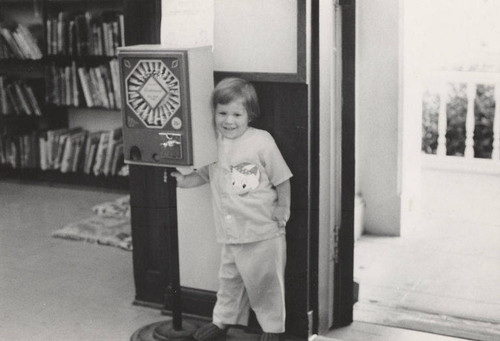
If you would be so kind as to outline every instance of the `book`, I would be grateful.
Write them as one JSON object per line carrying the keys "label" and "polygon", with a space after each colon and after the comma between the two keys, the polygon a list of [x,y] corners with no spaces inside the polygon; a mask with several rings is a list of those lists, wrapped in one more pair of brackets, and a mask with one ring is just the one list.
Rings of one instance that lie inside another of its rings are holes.
{"label": "book", "polygon": [[121,101],[121,90],[120,86],[119,67],[118,62],[115,58],[109,62],[109,64],[112,84],[114,96],[116,107],[117,109],[121,109],[122,106]]}
{"label": "book", "polygon": [[[18,45],[21,49],[26,59],[31,59],[36,60],[42,58],[42,54],[40,49],[37,44],[36,40],[26,26],[18,24],[12,33],[13,38],[15,39]],[[37,24],[35,29],[42,29]]]}
{"label": "book", "polygon": [[39,133],[39,150],[40,160],[39,164],[41,170],[45,170],[49,169],[49,162],[47,154],[47,147],[48,149],[47,143],[48,145],[47,132],[43,131]]}
{"label": "book", "polygon": [[[82,131],[81,127],[74,128],[68,129],[59,136],[59,145],[57,151],[58,151],[57,155],[54,160],[54,169],[58,169],[62,172],[66,172],[71,162],[72,150],[72,144],[71,139],[73,135]],[[64,166],[64,171],[62,170]]]}
{"label": "book", "polygon": [[16,31],[12,31],[11,34],[12,37],[15,41],[23,56],[23,59],[35,59],[31,54],[28,46],[26,41],[23,38],[20,33]]}
{"label": "book", "polygon": [[75,21],[75,30],[76,40],[75,38],[76,52],[77,56],[84,56],[88,55],[88,40],[87,23],[86,18],[84,14],[77,14],[74,19]]}
{"label": "book", "polygon": [[18,102],[20,105],[22,112],[28,115],[32,115],[33,113],[26,97],[22,89],[19,81],[13,83],[13,87],[17,96]]}
{"label": "book", "polygon": [[117,107],[115,101],[114,91],[111,78],[111,73],[109,69],[109,68],[104,65],[99,66],[99,67],[103,81],[104,83],[108,98],[109,106],[110,109],[116,109]]}
{"label": "book", "polygon": [[52,28],[53,20],[49,18],[49,19],[46,20],[46,48],[48,56],[53,54],[52,47]]}
{"label": "book", "polygon": [[48,169],[55,169],[56,158],[58,157],[59,153],[59,149],[63,147],[60,146],[60,136],[65,134],[69,130],[66,128],[62,128],[58,129],[54,129],[47,131],[47,157]]}
{"label": "book", "polygon": [[95,67],[90,69],[92,76],[93,74],[94,83],[96,86],[98,96],[103,107],[108,109],[111,108],[109,103],[108,94],[103,76],[99,67]]}
{"label": "book", "polygon": [[93,102],[94,102],[94,106],[100,107],[104,107],[101,90],[99,87],[99,79],[96,73],[96,68],[92,67],[91,66],[88,70],[89,80],[90,80],[89,85],[92,98]]}
{"label": "book", "polygon": [[2,114],[7,115],[9,112],[9,106],[7,100],[7,94],[5,88],[5,77],[0,76],[0,110]]}
{"label": "book", "polygon": [[60,11],[57,18],[57,49],[56,53],[62,55],[66,54],[67,50],[68,50],[67,46],[68,36],[67,24],[68,20],[68,13],[63,11]]}
{"label": "book", "polygon": [[113,157],[110,175],[114,176],[117,175],[119,170],[123,167],[124,163],[124,162],[123,141],[120,141],[120,142],[116,144],[113,153]]}
{"label": "book", "polygon": [[19,154],[18,139],[11,137],[10,137],[8,141],[7,150],[7,154],[8,164],[9,164],[15,169],[19,168]]}
{"label": "book", "polygon": [[72,165],[71,170],[72,172],[76,172],[83,171],[83,166],[85,158],[85,147],[88,135],[88,131],[84,131],[75,139],[74,150],[74,156]]}
{"label": "book", "polygon": [[94,132],[90,132],[87,138],[87,140],[85,150],[85,157],[84,168],[83,170],[85,174],[90,174],[92,170],[93,164],[94,166],[95,157],[97,149],[101,136],[103,132],[101,131],[98,131]]}
{"label": "book", "polygon": [[84,67],[79,67],[78,69],[78,73],[80,81],[81,88],[82,88],[85,100],[87,107],[93,107],[94,105],[93,97],[92,97],[90,85],[90,78],[87,71]]}
{"label": "book", "polygon": [[54,157],[52,167],[53,169],[60,170],[62,158],[65,151],[66,143],[67,138],[68,140],[68,135],[69,134],[65,133],[60,135],[59,135],[57,139],[57,151],[58,152],[53,155]]}
{"label": "book", "polygon": [[5,165],[7,164],[7,160],[5,152],[5,141],[4,143],[5,138],[4,134],[0,134],[0,165]]}
{"label": "book", "polygon": [[110,175],[111,169],[112,168],[113,156],[114,149],[117,144],[123,141],[123,136],[122,129],[123,128],[120,127],[113,129],[112,128],[109,132],[109,139],[107,148],[106,155],[103,162],[104,163],[103,168],[103,174],[106,176]]}
{"label": "book", "polygon": [[41,109],[33,91],[31,87],[30,86],[23,83],[23,84],[27,98],[32,109],[36,116],[42,116],[42,114]]}
{"label": "book", "polygon": [[125,46],[125,30],[124,15],[122,14],[118,14],[118,18],[120,37],[120,41],[119,46]]}
{"label": "book", "polygon": [[69,106],[73,105],[72,98],[72,90],[71,71],[71,67],[70,66],[66,66],[62,69],[63,73],[64,92],[63,103],[68,106]]}
{"label": "book", "polygon": [[80,104],[80,93],[78,85],[78,80],[76,62],[72,60],[71,70],[72,92],[72,102],[75,107],[78,107]]}
{"label": "book", "polygon": [[30,164],[30,168],[38,168],[40,163],[40,159],[39,138],[39,131],[33,131],[30,135],[30,142],[32,146],[32,156]]}
{"label": "book", "polygon": [[12,84],[6,84],[5,89],[9,103],[10,103],[14,113],[18,115],[22,112],[21,104],[18,101],[17,96],[15,92],[14,85]]}
{"label": "book", "polygon": [[51,28],[51,33],[50,31],[51,37],[51,55],[55,55],[57,54],[58,44],[58,31],[57,18],[54,18],[50,21],[52,21]]}
{"label": "book", "polygon": [[79,127],[69,131],[68,135],[65,142],[64,149],[60,164],[60,169],[62,173],[72,172],[73,168],[73,163],[76,156],[76,149],[77,141],[81,140],[85,136],[86,132]]}
{"label": "book", "polygon": [[8,29],[4,27],[0,27],[0,35],[2,35],[4,39],[7,43],[11,51],[16,58],[22,59],[26,59],[22,51],[13,37],[11,31]]}
{"label": "book", "polygon": [[95,161],[93,166],[92,169],[93,174],[96,176],[103,174],[103,170],[104,166],[106,160],[105,159],[107,154],[107,150],[109,146],[110,136],[111,132],[109,131],[103,131],[100,137],[99,144],[98,144],[95,156]]}
{"label": "book", "polygon": [[76,28],[75,22],[74,20],[70,20],[68,24],[68,47],[67,54],[71,56],[75,56],[76,47],[76,43],[75,39],[76,33]]}
{"label": "book", "polygon": [[[31,32],[26,26],[19,24],[17,28],[17,30],[22,36],[25,41],[26,41],[33,59],[40,59],[44,56],[43,55],[37,41]],[[37,25],[32,25],[31,24],[30,29],[36,31],[38,30],[43,31],[43,27],[41,25],[35,24]]]}
{"label": "book", "polygon": [[85,20],[86,38],[85,42],[87,54],[85,55],[91,55],[94,48],[92,38],[92,23],[94,16],[90,11],[86,11],[84,14]]}

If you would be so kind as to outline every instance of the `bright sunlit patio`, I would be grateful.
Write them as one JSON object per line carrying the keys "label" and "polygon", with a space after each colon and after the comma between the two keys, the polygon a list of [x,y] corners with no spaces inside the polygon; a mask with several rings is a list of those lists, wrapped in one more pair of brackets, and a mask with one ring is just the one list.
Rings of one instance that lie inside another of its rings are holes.
{"label": "bright sunlit patio", "polygon": [[500,267],[497,262],[500,256],[500,104],[500,64],[499,23],[496,17],[500,10],[500,2],[489,0],[406,0],[404,10],[404,92],[399,94],[402,99],[403,145],[403,192],[409,189],[408,200],[401,203],[403,207],[410,207],[411,218],[403,221],[400,238],[363,234],[355,243],[355,279],[360,285],[359,299],[354,308],[354,320],[401,327],[478,340],[500,340]]}

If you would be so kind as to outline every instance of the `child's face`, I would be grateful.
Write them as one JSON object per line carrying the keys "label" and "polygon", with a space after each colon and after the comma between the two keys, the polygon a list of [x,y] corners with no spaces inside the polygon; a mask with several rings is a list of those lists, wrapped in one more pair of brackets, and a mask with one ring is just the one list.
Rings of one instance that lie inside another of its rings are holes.
{"label": "child's face", "polygon": [[243,133],[247,130],[249,121],[249,116],[243,104],[243,99],[237,99],[225,104],[217,104],[215,111],[215,124],[218,132],[227,139],[235,139],[243,135]]}

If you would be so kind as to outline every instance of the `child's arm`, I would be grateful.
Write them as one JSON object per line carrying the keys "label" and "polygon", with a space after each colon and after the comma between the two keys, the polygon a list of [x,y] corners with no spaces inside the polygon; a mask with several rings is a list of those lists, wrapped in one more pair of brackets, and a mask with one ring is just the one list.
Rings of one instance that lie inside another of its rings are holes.
{"label": "child's arm", "polygon": [[195,187],[200,186],[206,183],[206,182],[198,173],[194,172],[184,175],[177,171],[175,171],[170,174],[177,179],[177,187],[184,188],[191,188]]}
{"label": "child's arm", "polygon": [[278,197],[278,205],[274,210],[272,218],[278,222],[278,227],[285,227],[288,220],[290,216],[290,182],[291,181],[287,180],[276,186]]}

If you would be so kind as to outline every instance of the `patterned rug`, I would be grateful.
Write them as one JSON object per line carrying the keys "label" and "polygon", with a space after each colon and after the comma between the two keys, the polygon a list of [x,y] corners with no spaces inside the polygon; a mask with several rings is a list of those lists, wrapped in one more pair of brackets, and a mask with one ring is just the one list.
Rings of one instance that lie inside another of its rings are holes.
{"label": "patterned rug", "polygon": [[91,217],[66,225],[63,228],[52,233],[53,237],[87,242],[113,246],[130,251],[132,250],[131,228],[130,219],[130,207],[129,196],[126,196],[111,202],[107,202],[94,206],[92,209],[95,215]]}

